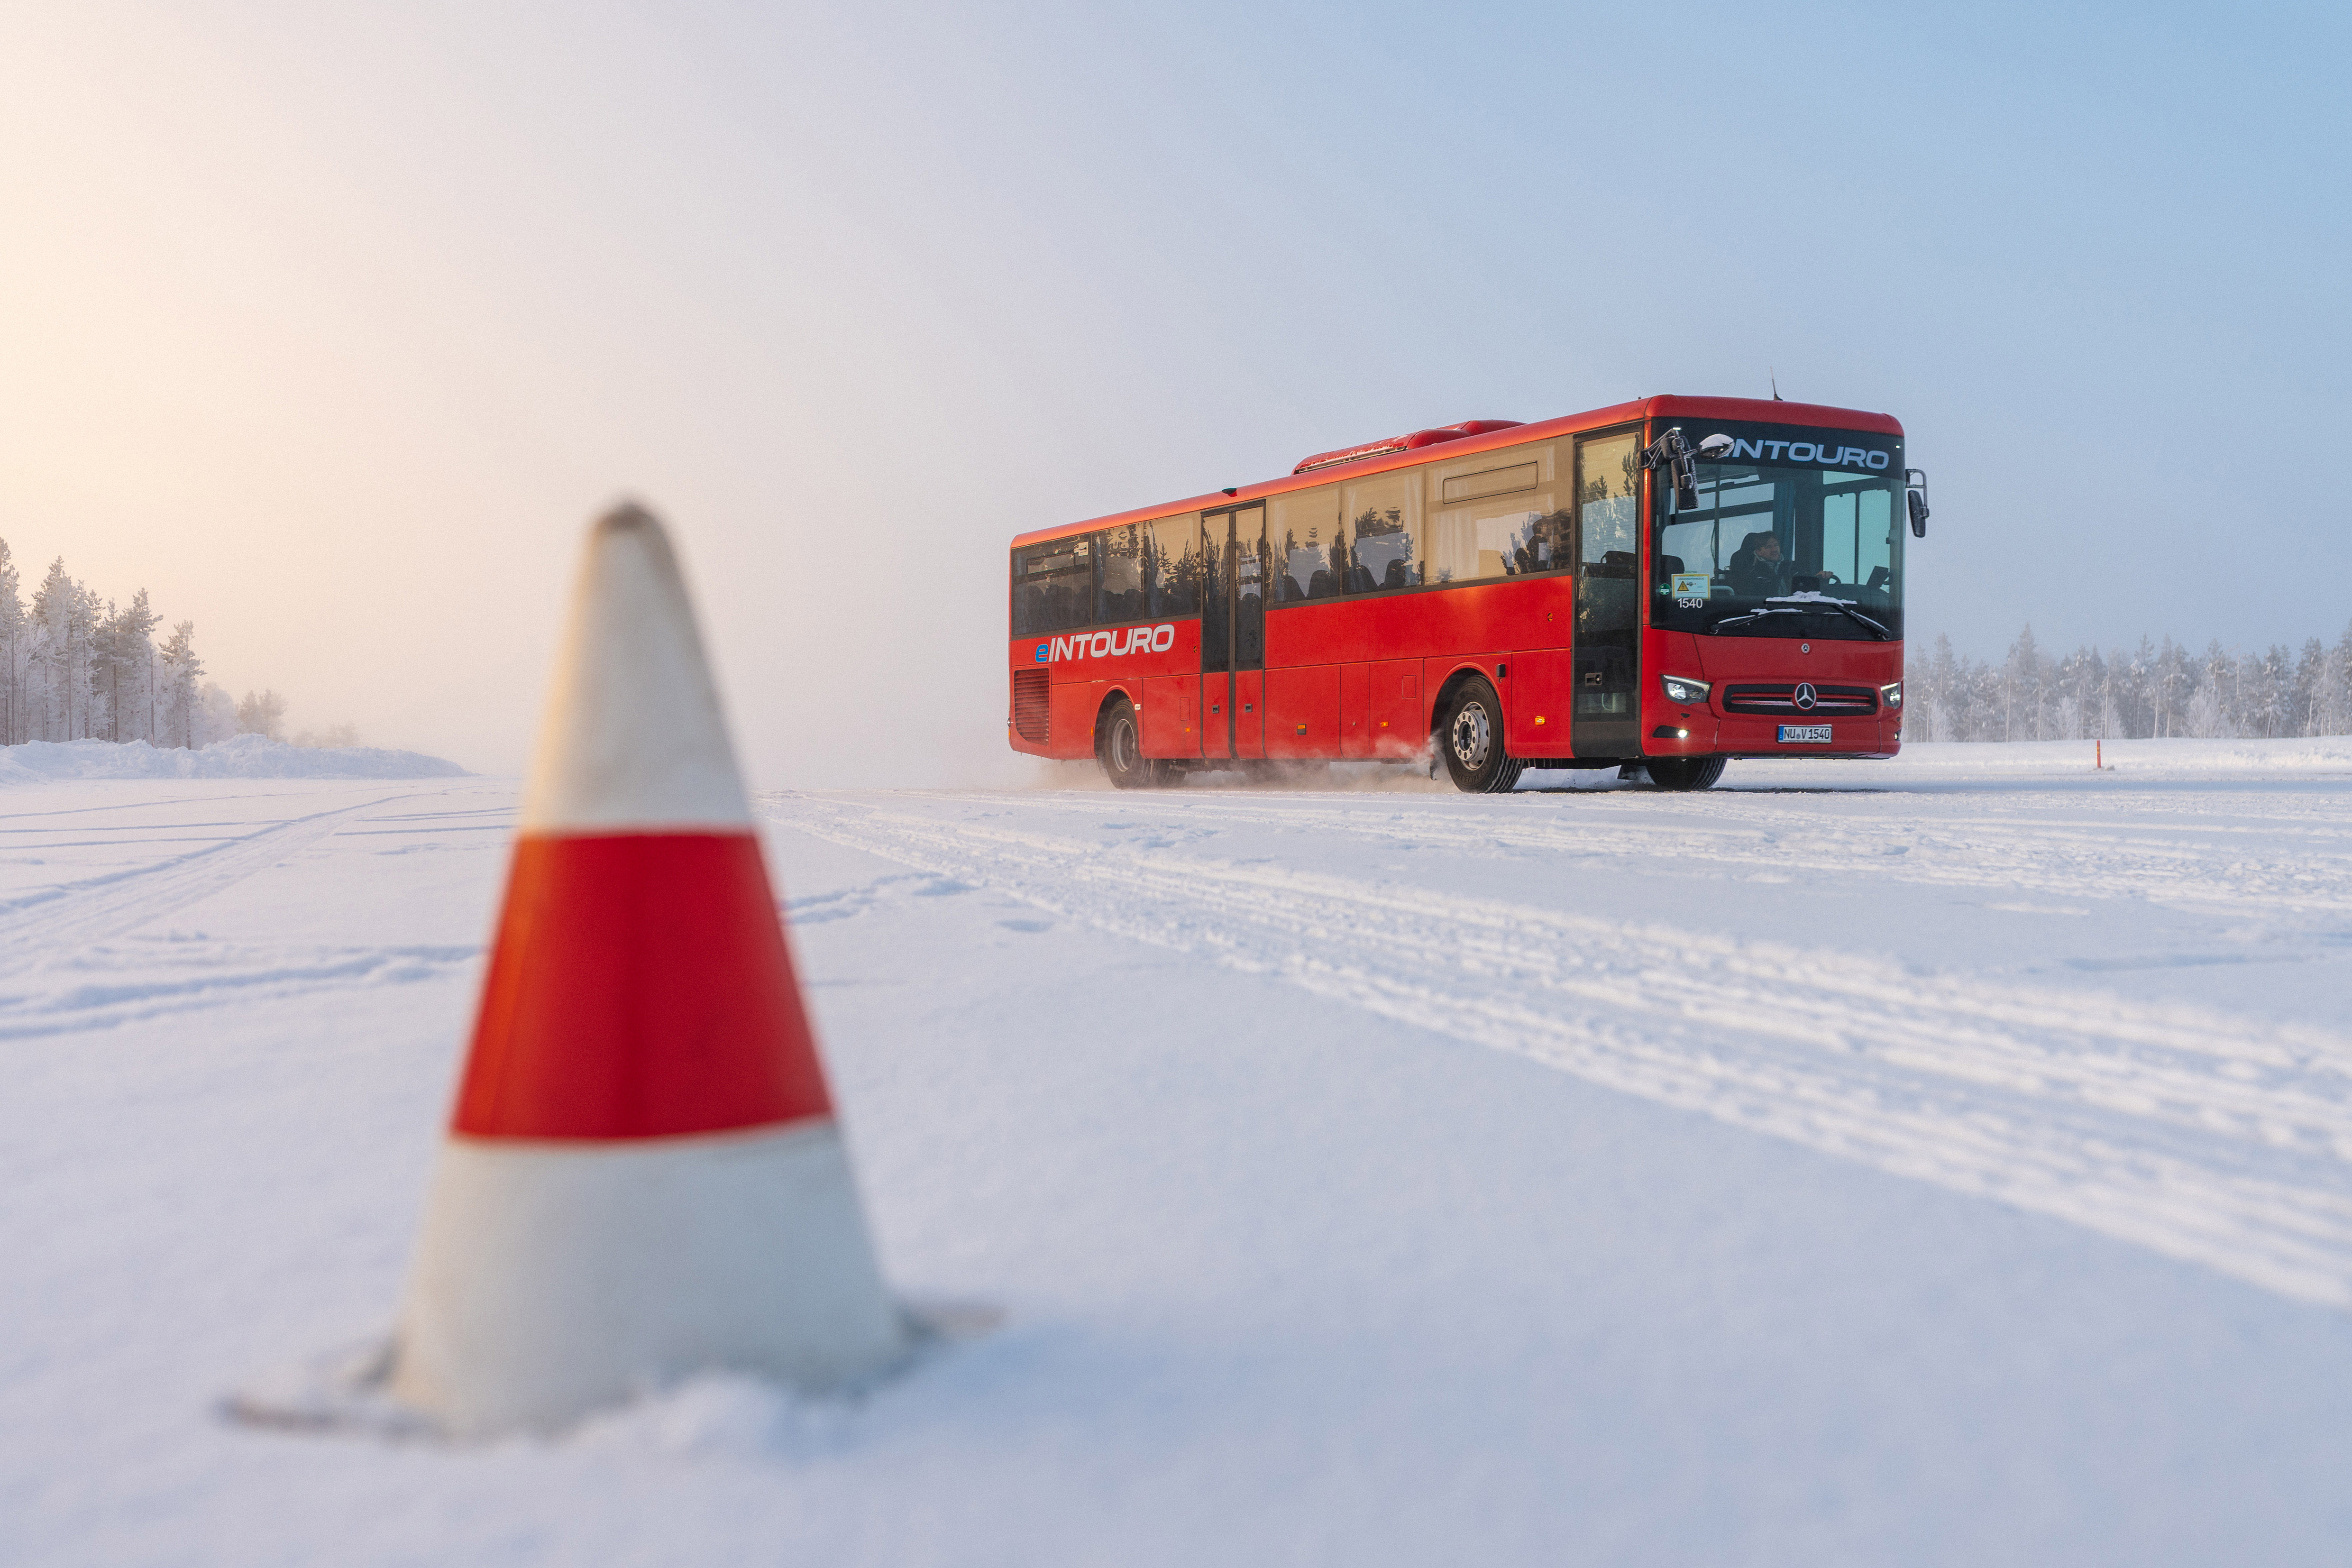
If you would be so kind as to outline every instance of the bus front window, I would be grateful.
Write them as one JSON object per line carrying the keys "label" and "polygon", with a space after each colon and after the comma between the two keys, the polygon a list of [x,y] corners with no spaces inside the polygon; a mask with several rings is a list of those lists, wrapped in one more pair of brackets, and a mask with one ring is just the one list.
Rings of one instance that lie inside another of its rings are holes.
{"label": "bus front window", "polygon": [[1738,444],[1725,461],[1697,464],[1697,506],[1674,509],[1671,486],[1660,482],[1652,566],[1652,625],[1701,633],[1864,640],[1901,637],[1903,551],[1900,438],[1775,426],[1729,426]]}

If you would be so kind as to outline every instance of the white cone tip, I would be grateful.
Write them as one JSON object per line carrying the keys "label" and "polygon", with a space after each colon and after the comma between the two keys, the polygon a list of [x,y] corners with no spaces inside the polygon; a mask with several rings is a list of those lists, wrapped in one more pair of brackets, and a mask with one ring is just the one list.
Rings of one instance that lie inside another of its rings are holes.
{"label": "white cone tip", "polygon": [[588,534],[522,805],[520,826],[526,833],[583,833],[743,831],[751,824],[749,806],[681,570],[662,522],[635,501],[623,501],[594,523]]}

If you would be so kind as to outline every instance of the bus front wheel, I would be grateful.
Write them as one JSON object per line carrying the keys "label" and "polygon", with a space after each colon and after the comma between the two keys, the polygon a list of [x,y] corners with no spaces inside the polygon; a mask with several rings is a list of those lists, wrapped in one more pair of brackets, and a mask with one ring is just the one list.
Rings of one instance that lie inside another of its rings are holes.
{"label": "bus front wheel", "polygon": [[1096,729],[1096,753],[1108,781],[1117,788],[1153,787],[1163,782],[1167,772],[1163,763],[1141,756],[1138,721],[1131,703],[1124,697],[1117,697],[1105,708]]}
{"label": "bus front wheel", "polygon": [[1504,793],[1514,787],[1525,763],[1509,754],[1504,744],[1501,705],[1493,687],[1482,677],[1474,677],[1456,688],[1447,706],[1434,741],[1445,762],[1450,775],[1459,790],[1471,793]]}
{"label": "bus front wheel", "polygon": [[1727,759],[1721,756],[1649,759],[1643,765],[1652,784],[1662,789],[1681,791],[1706,789],[1717,783],[1722,775]]}

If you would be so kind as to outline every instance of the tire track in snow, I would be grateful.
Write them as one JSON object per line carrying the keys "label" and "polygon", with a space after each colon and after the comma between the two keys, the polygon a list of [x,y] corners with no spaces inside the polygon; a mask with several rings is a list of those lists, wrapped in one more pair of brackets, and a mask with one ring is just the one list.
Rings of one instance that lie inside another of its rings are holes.
{"label": "tire track in snow", "polygon": [[[385,809],[432,795],[405,791],[275,822],[140,821],[121,825],[104,840],[78,840],[75,846],[138,851],[209,833],[210,843],[0,900],[0,1046],[119,1027],[166,1016],[312,994],[439,980],[478,961],[478,946],[436,945],[264,947],[201,938],[120,944],[111,940],[226,889],[353,826],[365,836],[477,831],[470,817],[507,816],[505,808],[404,812]],[[151,816],[157,804],[218,805],[219,796],[101,808]],[[11,826],[16,833],[106,832],[83,824],[56,828]],[[79,814],[42,812],[40,818]]]}
{"label": "tire track in snow", "polygon": [[[2300,825],[2290,850],[2245,845],[2246,830],[2229,824],[2100,825],[2094,822],[1992,817],[1885,820],[1859,812],[1829,819],[1745,800],[1735,791],[1665,802],[1650,794],[1590,792],[1549,811],[1530,800],[1464,802],[1467,811],[1399,813],[1372,792],[1346,796],[1257,796],[1205,790],[1193,798],[1175,794],[1151,803],[1176,822],[1267,824],[1488,855],[1500,848],[1622,860],[1699,862],[1769,873],[1870,874],[1898,881],[1987,890],[2022,890],[2064,896],[2132,898],[2189,910],[2340,915],[2352,911],[2352,837],[2332,821]],[[1049,810],[1097,818],[1107,809],[1098,795],[1034,794],[934,796],[1024,811]]]}
{"label": "tire track in snow", "polygon": [[929,872],[993,888],[1095,927],[1284,979],[1317,994],[1483,1047],[1522,1053],[1601,1084],[1897,1173],[2067,1220],[2303,1300],[2352,1306],[2352,1040],[2311,1027],[2259,1026],[2193,1008],[2137,1006],[2112,997],[1915,973],[1880,959],[1588,917],[1315,872],[1088,842],[885,805],[791,796],[764,804],[773,821]]}
{"label": "tire track in snow", "polygon": [[192,850],[0,900],[0,975],[22,973],[226,889],[334,833],[350,819],[406,796],[404,793],[268,824]]}
{"label": "tire track in snow", "polygon": [[211,946],[161,972],[152,965],[131,974],[95,969],[78,975],[75,984],[48,993],[0,994],[0,1046],[71,1034],[107,1030],[172,1015],[301,997],[331,990],[350,990],[437,980],[478,960],[478,947],[406,945],[391,947],[331,949],[296,957],[278,952],[242,954]]}

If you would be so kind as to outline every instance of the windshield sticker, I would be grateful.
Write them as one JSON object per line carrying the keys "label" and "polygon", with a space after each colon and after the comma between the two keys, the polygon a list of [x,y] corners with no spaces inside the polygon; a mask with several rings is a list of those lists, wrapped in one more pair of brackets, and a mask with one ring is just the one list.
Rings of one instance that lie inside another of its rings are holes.
{"label": "windshield sticker", "polygon": [[1706,600],[1710,592],[1710,576],[1704,573],[1678,573],[1672,575],[1672,595],[1678,600]]}

